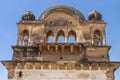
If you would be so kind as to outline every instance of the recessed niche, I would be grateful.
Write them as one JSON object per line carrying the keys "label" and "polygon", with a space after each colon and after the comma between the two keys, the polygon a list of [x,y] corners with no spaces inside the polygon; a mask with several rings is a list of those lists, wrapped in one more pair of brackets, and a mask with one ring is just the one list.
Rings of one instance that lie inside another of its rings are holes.
{"label": "recessed niche", "polygon": [[60,60],[64,59],[62,58],[64,57],[60,57]]}
{"label": "recessed niche", "polygon": [[48,22],[51,24],[52,24],[52,21]]}
{"label": "recessed niche", "polygon": [[21,70],[18,74],[18,77],[21,78],[22,78],[23,75]]}
{"label": "recessed niche", "polygon": [[103,54],[102,56],[101,54],[100,58],[104,58]]}
{"label": "recessed niche", "polygon": [[72,24],[72,21],[69,23]]}

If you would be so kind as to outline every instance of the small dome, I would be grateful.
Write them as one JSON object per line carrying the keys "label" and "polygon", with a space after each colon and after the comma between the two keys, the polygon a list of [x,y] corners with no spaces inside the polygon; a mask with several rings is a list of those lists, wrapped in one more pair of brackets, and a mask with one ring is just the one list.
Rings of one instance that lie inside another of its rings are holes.
{"label": "small dome", "polygon": [[22,16],[22,21],[31,21],[35,20],[35,18],[34,14],[30,11],[26,11]]}
{"label": "small dome", "polygon": [[94,10],[90,12],[89,15],[88,20],[101,20],[102,19],[102,15],[98,12],[95,10]]}

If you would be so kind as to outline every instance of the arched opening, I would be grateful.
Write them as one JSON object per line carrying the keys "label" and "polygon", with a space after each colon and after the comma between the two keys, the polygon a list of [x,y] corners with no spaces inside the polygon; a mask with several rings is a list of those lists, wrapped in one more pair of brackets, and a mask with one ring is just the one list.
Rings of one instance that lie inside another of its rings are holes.
{"label": "arched opening", "polygon": [[57,35],[57,39],[56,37],[57,43],[64,43],[65,41],[65,35],[64,31],[60,30]]}
{"label": "arched opening", "polygon": [[47,33],[46,40],[47,38],[47,43],[53,43],[54,41],[54,35],[52,31],[48,31]]}
{"label": "arched opening", "polygon": [[54,36],[49,36],[48,39],[47,43],[48,42],[49,43],[53,43],[54,41]]}
{"label": "arched opening", "polygon": [[60,43],[64,43],[64,36],[59,36],[57,42]]}
{"label": "arched opening", "polygon": [[95,46],[103,45],[102,44],[102,35],[100,31],[99,30],[95,30],[94,32],[93,41]]}
{"label": "arched opening", "polygon": [[75,43],[76,41],[76,32],[72,30],[70,32],[69,30],[68,37],[68,43]]}
{"label": "arched opening", "polygon": [[27,46],[28,44],[29,35],[27,30],[24,30],[23,33],[23,41],[22,45]]}

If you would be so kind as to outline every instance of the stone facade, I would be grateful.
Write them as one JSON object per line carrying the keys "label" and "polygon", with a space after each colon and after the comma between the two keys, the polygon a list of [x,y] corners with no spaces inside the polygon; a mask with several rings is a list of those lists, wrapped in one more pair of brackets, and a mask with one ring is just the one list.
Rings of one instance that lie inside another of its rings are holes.
{"label": "stone facade", "polygon": [[[120,63],[118,62],[110,62],[108,53],[111,47],[106,44],[106,37],[105,30],[106,24],[107,23],[102,20],[102,16],[99,12],[95,11],[91,11],[89,15],[88,20],[85,19],[83,14],[79,11],[71,7],[63,5],[58,5],[49,8],[42,13],[38,20],[36,20],[34,14],[30,11],[25,12],[22,17],[20,22],[17,23],[18,29],[18,33],[17,44],[14,46],[12,46],[13,50],[13,57],[11,61],[2,61],[2,62],[6,67],[8,70],[8,79],[11,80],[63,80],[114,80],[114,71],[119,67]],[[62,37],[64,41],[60,43],[60,37]],[[70,42],[71,35],[74,40]]]}

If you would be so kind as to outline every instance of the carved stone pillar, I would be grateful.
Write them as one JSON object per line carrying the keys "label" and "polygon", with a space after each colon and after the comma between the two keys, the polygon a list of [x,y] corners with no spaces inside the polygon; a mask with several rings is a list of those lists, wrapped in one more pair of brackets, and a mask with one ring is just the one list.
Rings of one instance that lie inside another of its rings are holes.
{"label": "carved stone pillar", "polygon": [[64,45],[62,45],[62,53],[64,53]]}
{"label": "carved stone pillar", "polygon": [[[54,34],[54,42],[57,43],[57,34]],[[56,33],[57,33],[57,32],[56,31]]]}
{"label": "carved stone pillar", "polygon": [[71,44],[70,49],[71,47],[70,52],[73,53],[73,45],[72,46]]}
{"label": "carved stone pillar", "polygon": [[58,50],[58,45],[55,45],[55,51],[57,54]]}
{"label": "carved stone pillar", "polygon": [[65,36],[65,43],[69,42],[67,40],[67,36]]}
{"label": "carved stone pillar", "polygon": [[64,37],[65,41],[63,42],[68,43],[68,30],[63,31],[65,32],[65,39]]}
{"label": "carved stone pillar", "polygon": [[105,47],[106,43],[106,38],[105,29],[103,32],[103,39],[102,43]]}
{"label": "carved stone pillar", "polygon": [[92,27],[91,25],[90,30],[91,41],[90,42],[92,46],[94,43],[93,39],[94,41],[93,36],[94,36],[93,32]]}

